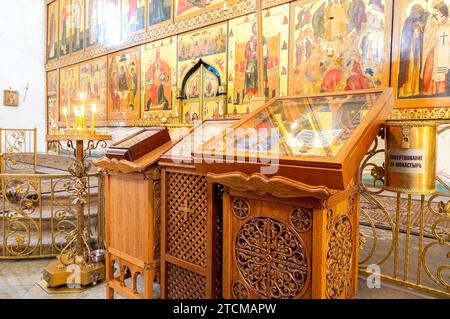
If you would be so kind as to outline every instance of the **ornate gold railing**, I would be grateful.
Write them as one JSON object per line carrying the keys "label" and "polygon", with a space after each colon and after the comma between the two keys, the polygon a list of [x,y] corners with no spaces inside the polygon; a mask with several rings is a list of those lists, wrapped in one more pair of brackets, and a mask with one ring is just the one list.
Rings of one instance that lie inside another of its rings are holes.
{"label": "ornate gold railing", "polygon": [[37,166],[37,129],[4,129],[0,128],[0,173],[15,172],[29,172],[33,173],[36,172]]}
{"label": "ornate gold railing", "polygon": [[[367,275],[369,280],[373,280],[377,276],[384,280],[433,294],[450,298],[450,186],[444,178],[438,176],[437,181],[439,188],[437,193],[430,195],[417,195],[388,192],[384,188],[384,161],[385,151],[379,138],[368,153],[361,167],[361,183],[360,187],[361,199],[360,246],[359,266],[360,273]],[[437,134],[443,134],[450,126],[441,126]]]}
{"label": "ornate gold railing", "polygon": [[[68,174],[0,174],[0,188],[1,192],[0,213],[0,259],[14,259],[39,258],[55,256],[65,247],[72,237],[76,226],[76,208],[70,193],[70,186],[73,182],[73,177]],[[104,178],[101,173],[87,175],[88,190],[85,222],[91,232],[91,240],[103,248],[104,240]]]}

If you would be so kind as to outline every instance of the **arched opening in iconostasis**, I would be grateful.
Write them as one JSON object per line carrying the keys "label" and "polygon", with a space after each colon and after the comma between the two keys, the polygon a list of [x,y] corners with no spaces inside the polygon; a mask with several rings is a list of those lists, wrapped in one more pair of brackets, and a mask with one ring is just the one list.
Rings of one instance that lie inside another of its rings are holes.
{"label": "arched opening in iconostasis", "polygon": [[218,70],[201,59],[187,72],[182,82],[182,89],[180,99],[182,99],[181,110],[182,121],[187,124],[199,122],[208,119],[218,119],[224,117],[226,101],[226,94],[223,85],[223,81]]}

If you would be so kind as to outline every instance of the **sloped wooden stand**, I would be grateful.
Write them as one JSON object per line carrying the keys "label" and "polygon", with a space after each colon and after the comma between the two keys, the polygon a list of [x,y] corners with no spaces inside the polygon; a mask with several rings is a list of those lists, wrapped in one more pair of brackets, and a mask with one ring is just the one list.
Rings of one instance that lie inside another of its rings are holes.
{"label": "sloped wooden stand", "polygon": [[[106,294],[108,299],[114,298],[114,293],[118,293],[128,298],[137,299],[147,299],[160,298],[153,288],[159,272],[159,252],[160,242],[159,237],[161,184],[160,183],[160,172],[157,164],[160,155],[172,146],[172,142],[168,142],[133,162],[125,160],[110,159],[106,157],[93,161],[94,165],[106,171],[105,207],[106,211],[105,222],[107,251],[106,256],[106,279],[107,283]],[[144,285],[142,293],[138,289],[138,280],[140,275],[143,279]],[[119,269],[118,275],[114,276],[115,266]],[[131,278],[131,285],[127,286],[127,278]]]}

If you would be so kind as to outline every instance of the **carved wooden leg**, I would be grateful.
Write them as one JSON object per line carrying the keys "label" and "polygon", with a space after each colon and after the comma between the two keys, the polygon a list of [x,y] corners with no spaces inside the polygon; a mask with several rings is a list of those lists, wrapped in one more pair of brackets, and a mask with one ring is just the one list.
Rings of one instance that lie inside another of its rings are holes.
{"label": "carved wooden leg", "polygon": [[114,290],[112,288],[111,289],[107,283],[106,288],[106,299],[114,299]]}
{"label": "carved wooden leg", "polygon": [[147,299],[153,299],[155,298],[153,294],[153,285],[156,275],[156,271],[155,269],[151,269],[149,270],[145,270],[144,273],[144,298]]}
{"label": "carved wooden leg", "polygon": [[107,251],[105,258],[106,257],[105,263],[106,267],[105,266],[106,278],[106,299],[114,299],[114,291],[111,287],[110,289],[108,282],[111,280],[113,280],[114,269],[113,268],[113,264],[112,264],[110,255]]}

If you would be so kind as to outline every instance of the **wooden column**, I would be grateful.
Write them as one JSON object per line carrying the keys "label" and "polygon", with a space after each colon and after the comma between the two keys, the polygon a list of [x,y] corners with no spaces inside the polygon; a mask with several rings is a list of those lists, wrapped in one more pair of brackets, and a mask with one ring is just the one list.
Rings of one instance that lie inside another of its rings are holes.
{"label": "wooden column", "polygon": [[262,5],[262,0],[256,0],[256,7],[257,29],[257,50],[258,72],[258,97],[264,97],[265,82],[264,81],[264,63],[263,58],[264,60],[263,45],[263,28]]}

